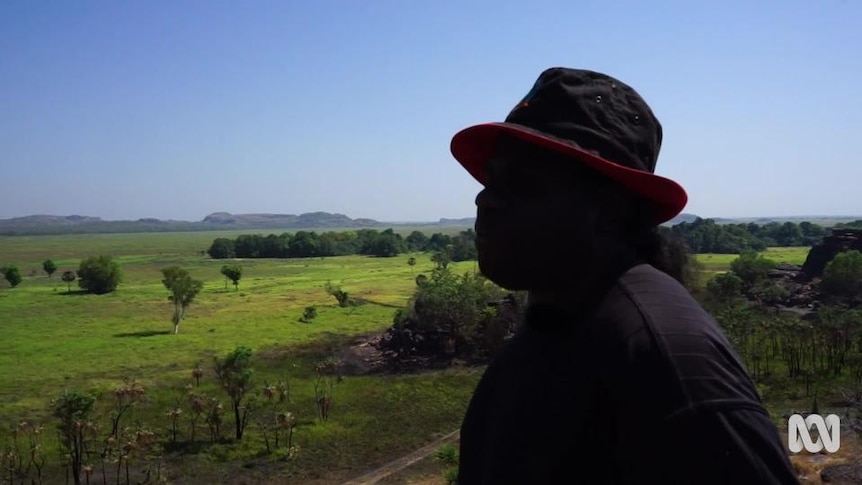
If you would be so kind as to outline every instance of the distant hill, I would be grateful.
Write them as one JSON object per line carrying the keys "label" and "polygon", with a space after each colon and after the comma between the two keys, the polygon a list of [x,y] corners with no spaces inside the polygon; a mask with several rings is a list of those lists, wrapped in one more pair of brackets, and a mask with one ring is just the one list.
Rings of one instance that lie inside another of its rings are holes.
{"label": "distant hill", "polygon": [[681,213],[669,221],[662,225],[668,226],[672,226],[684,222],[693,222],[700,217],[699,216],[692,214],[685,213]]}
{"label": "distant hill", "polygon": [[0,220],[0,235],[36,235],[59,234],[117,233],[202,231],[241,229],[280,229],[381,227],[384,223],[369,219],[352,219],[344,215],[321,212],[306,213],[297,215],[289,214],[232,214],[224,212],[217,212],[207,216],[201,221],[194,222],[145,218],[134,220],[104,220],[98,217],[37,215]]}
{"label": "distant hill", "polygon": [[[152,218],[143,218],[136,220],[104,220],[99,217],[75,215],[64,216],[46,215],[33,215],[0,220],[0,236],[23,235],[122,233],[202,231],[241,230],[278,230],[323,229],[423,227],[472,228],[476,217],[456,218],[442,218],[435,222],[385,222],[364,218],[353,219],[343,214],[323,212],[314,212],[299,214],[270,214],[266,213],[244,214],[232,214],[225,212],[215,212],[198,221],[163,220]],[[838,223],[844,223],[862,219],[862,216],[844,217],[819,216],[815,217],[797,217],[753,218],[745,219],[711,218],[719,224],[753,222],[760,225],[772,222],[797,222],[807,221],[828,227]],[[667,222],[665,226],[694,221],[700,216],[684,213]]]}
{"label": "distant hill", "polygon": [[12,226],[25,228],[26,227],[57,226],[69,226],[78,225],[84,223],[95,223],[102,222],[102,218],[75,215],[65,216],[41,215],[33,215],[29,216],[0,220],[0,227]]}
{"label": "distant hill", "polygon": [[213,229],[230,228],[234,229],[249,228],[261,229],[272,228],[282,229],[305,228],[339,228],[362,227],[377,227],[385,224],[371,219],[352,219],[345,215],[322,212],[303,213],[299,215],[287,214],[231,214],[224,212],[218,212],[206,216],[200,224],[208,226]]}
{"label": "distant hill", "polygon": [[466,218],[455,219],[443,218],[439,219],[436,225],[445,226],[469,226],[471,227],[475,225],[476,217],[468,217]]}
{"label": "distant hill", "polygon": [[206,216],[203,220],[194,222],[145,218],[134,220],[104,220],[99,217],[73,215],[69,216],[35,215],[0,220],[0,236],[21,235],[120,233],[203,231],[234,230],[278,230],[372,228],[408,226],[449,227],[472,226],[474,218],[456,219],[442,219],[438,222],[418,223],[387,223],[365,218],[353,219],[345,215],[322,212],[315,212],[299,214],[232,214],[225,212],[216,212]]}
{"label": "distant hill", "polygon": [[846,216],[811,215],[813,216],[785,216],[767,217],[745,218],[713,218],[716,223],[724,224],[729,223],[738,224],[743,223],[745,224],[752,223],[760,225],[777,222],[777,223],[792,222],[798,224],[802,222],[808,222],[826,227],[830,227],[840,223],[850,223],[862,219],[862,215]]}
{"label": "distant hill", "polygon": [[[706,217],[702,217],[705,219],[711,219],[718,224],[746,224],[753,223],[757,225],[763,225],[771,223],[779,223],[792,222],[798,224],[802,222],[808,222],[825,227],[831,227],[841,223],[850,223],[862,219],[862,216],[825,216],[816,215],[812,216],[786,216],[764,217],[740,218]],[[668,225],[675,225],[682,222],[693,222],[699,216],[695,216],[688,214],[682,214],[671,221]]]}

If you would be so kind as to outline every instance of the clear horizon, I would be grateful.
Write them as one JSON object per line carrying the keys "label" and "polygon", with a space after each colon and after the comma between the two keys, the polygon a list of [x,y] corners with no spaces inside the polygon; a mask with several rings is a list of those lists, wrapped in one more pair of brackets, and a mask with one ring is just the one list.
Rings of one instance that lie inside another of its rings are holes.
{"label": "clear horizon", "polygon": [[265,0],[248,9],[228,2],[46,3],[12,0],[0,4],[0,161],[0,220],[37,214],[93,216],[108,220],[162,219],[199,221],[212,212],[294,214],[321,211],[387,222],[474,217],[473,200],[480,187],[449,154],[449,140],[460,129],[476,123],[502,120],[545,68],[559,65],[604,71],[633,86],[648,101],[664,127],[664,141],[656,172],[679,181],[690,193],[686,212],[704,217],[852,217],[861,211],[858,186],[862,170],[853,138],[862,130],[862,101],[852,80],[862,78],[862,3],[843,0],[734,2],[708,5],[672,0],[656,2],[539,2],[526,9],[516,3],[480,1],[468,5],[403,3],[387,0],[367,4],[328,2],[301,5]]}
{"label": "clear horizon", "polygon": [[[778,219],[783,218],[800,219],[804,218],[817,219],[857,219],[862,220],[862,214],[804,214],[774,215],[740,216],[706,215],[684,212],[679,215],[688,215],[697,216],[704,219],[719,219],[736,220],[759,219]],[[471,218],[475,218],[475,214],[464,216],[442,216],[430,219],[412,219],[390,220],[372,217],[363,217],[362,219],[369,219],[384,223],[400,224],[419,223],[432,223],[437,222],[441,219],[457,220]],[[145,217],[130,219],[108,219],[97,215],[85,214],[29,214],[22,216],[16,216],[8,218],[0,218],[0,221],[25,217],[38,217],[42,216],[53,217],[94,217],[99,218],[106,222],[119,221],[135,221],[149,218]],[[303,213],[276,213],[255,212],[251,213],[229,213],[233,215],[299,215]],[[157,219],[168,222],[201,222],[206,216],[196,219],[183,219],[173,218]],[[349,214],[341,214],[353,219],[360,219]],[[212,214],[225,211],[216,211],[208,214]],[[326,211],[309,211],[313,212],[328,212]]]}

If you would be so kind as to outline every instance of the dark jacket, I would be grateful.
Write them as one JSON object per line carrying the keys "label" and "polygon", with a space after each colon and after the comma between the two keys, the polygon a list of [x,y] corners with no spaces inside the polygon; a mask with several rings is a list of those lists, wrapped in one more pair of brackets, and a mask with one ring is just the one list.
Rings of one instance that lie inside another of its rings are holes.
{"label": "dark jacket", "polygon": [[640,264],[595,284],[591,301],[573,313],[536,305],[528,309],[524,325],[485,372],[475,392],[462,426],[459,485],[500,484],[624,483],[629,484],[782,484],[799,483],[781,440],[737,354],[714,321],[678,282],[649,265]]}

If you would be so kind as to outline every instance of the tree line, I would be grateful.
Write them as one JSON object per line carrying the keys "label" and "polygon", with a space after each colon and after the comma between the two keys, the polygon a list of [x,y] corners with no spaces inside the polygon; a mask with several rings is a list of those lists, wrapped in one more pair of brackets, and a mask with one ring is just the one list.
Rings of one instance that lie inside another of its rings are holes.
{"label": "tree line", "polygon": [[[444,253],[444,257],[454,262],[476,259],[475,234],[471,228],[452,236],[437,232],[429,236],[417,230],[404,237],[390,229],[382,230],[366,229],[343,231],[330,231],[319,233],[312,231],[266,235],[252,234],[241,235],[234,239],[217,237],[206,252],[214,259],[245,258],[298,258],[352,255],[367,255],[381,257],[393,257],[406,252],[425,252]],[[809,222],[772,222],[760,225],[755,223],[719,224],[715,220],[699,218],[692,222],[686,222],[660,229],[664,234],[682,241],[691,253],[740,254],[749,251],[762,251],[769,247],[810,247],[818,243],[834,228],[862,229],[862,220],[840,224],[829,227]]]}
{"label": "tree line", "polygon": [[[796,223],[792,222],[772,222],[761,225],[755,223],[719,224],[715,220],[699,218],[692,222],[684,222],[661,230],[684,241],[690,251],[694,253],[707,253],[738,254],[748,251],[762,251],[769,247],[809,247],[818,243],[830,232],[830,228],[809,222]],[[833,228],[851,228],[862,229],[862,219],[851,223],[837,224]]]}
{"label": "tree line", "polygon": [[404,238],[390,228],[382,231],[371,229],[364,229],[345,231],[330,231],[319,233],[312,231],[299,231],[295,233],[271,234],[265,236],[257,234],[239,235],[236,239],[218,238],[213,241],[206,253],[214,259],[243,258],[300,258],[354,255],[366,255],[380,257],[392,257],[409,252],[425,252],[429,251],[445,253],[448,260],[457,262],[476,259],[475,232],[469,229],[452,236],[440,233],[433,233],[430,237],[421,231],[414,231]]}

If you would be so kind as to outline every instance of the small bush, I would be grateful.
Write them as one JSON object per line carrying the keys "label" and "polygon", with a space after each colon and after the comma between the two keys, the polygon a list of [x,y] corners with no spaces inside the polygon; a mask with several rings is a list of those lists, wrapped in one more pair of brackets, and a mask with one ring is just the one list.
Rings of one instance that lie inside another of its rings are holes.
{"label": "small bush", "polygon": [[340,307],[358,306],[358,302],[355,300],[350,298],[348,292],[343,291],[340,286],[331,284],[328,280],[324,286],[325,291],[332,296],[336,298]]}
{"label": "small bush", "polygon": [[435,453],[435,460],[445,468],[443,476],[447,484],[451,485],[456,484],[458,479],[459,457],[459,453],[456,447],[452,444],[445,444],[439,448]]}
{"label": "small bush", "polygon": [[312,322],[317,316],[317,311],[316,306],[309,306],[304,309],[303,315],[300,319],[301,322],[308,323]]}
{"label": "small bush", "polygon": [[457,466],[458,464],[459,454],[457,448],[452,444],[444,444],[435,453],[435,458],[437,462],[444,466],[448,467]]}

